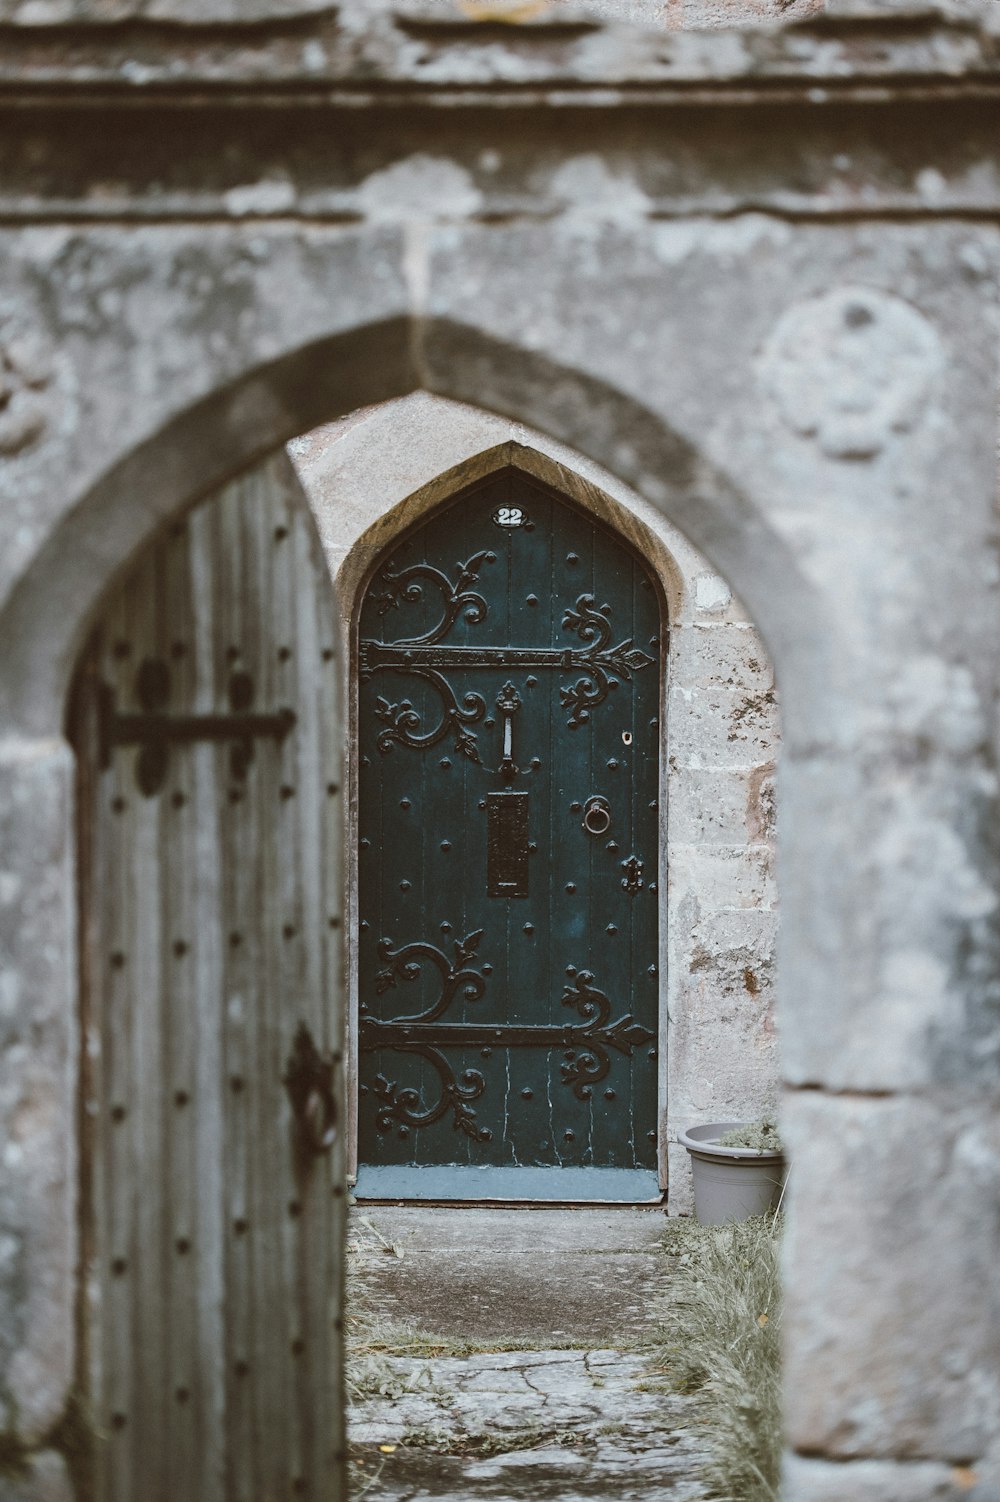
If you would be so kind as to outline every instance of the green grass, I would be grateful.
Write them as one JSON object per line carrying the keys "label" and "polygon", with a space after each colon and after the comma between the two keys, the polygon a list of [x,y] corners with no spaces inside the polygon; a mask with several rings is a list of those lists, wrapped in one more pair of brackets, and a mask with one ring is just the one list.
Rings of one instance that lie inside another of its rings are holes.
{"label": "green grass", "polygon": [[671,1267],[664,1294],[655,1310],[656,1326],[651,1342],[656,1369],[676,1391],[697,1393],[709,1455],[702,1475],[711,1497],[721,1502],[777,1502],[781,1447],[780,1392],[780,1293],[779,1270],[780,1218],[769,1215],[722,1227],[704,1228],[685,1221],[668,1222],[663,1249]]}

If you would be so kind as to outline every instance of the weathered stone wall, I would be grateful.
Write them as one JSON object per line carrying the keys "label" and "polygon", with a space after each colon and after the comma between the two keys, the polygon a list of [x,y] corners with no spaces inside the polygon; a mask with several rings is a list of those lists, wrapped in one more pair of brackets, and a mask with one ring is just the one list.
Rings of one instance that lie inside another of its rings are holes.
{"label": "weathered stone wall", "polygon": [[[72,666],[104,589],[155,527],[264,454],[336,416],[422,389],[526,423],[617,476],[682,531],[743,598],[768,645],[782,690],[780,970],[784,1125],[794,1155],[787,1257],[787,1502],[993,1502],[1000,1493],[1000,1290],[994,1273],[1000,1210],[1000,855],[996,834],[1000,589],[995,502],[1000,240],[997,43],[971,26],[887,18],[701,34],[555,23],[524,29],[398,19],[377,8],[342,26],[329,13],[229,32],[151,22],[76,29],[0,26],[0,88],[9,103],[0,140],[0,307],[8,426],[0,466],[0,704],[4,727],[4,1053],[0,1055],[5,1151],[0,1390],[17,1437],[43,1445],[68,1398],[75,1359],[73,1308],[76,1001],[65,705]],[[163,0],[161,18],[192,10]]]}
{"label": "weathered stone wall", "polygon": [[[591,486],[619,504],[624,529],[635,518],[662,546],[652,558],[663,581],[669,616],[663,818],[668,896],[661,939],[661,1005],[666,1025],[665,1131],[670,1145],[669,1184],[671,1213],[691,1212],[688,1154],[674,1142],[678,1131],[704,1120],[752,1118],[777,1105],[778,1069],[774,1009],[777,904],[774,871],[774,785],[779,729],[772,668],[756,630],[729,588],[685,538],[636,492],[584,457],[521,424],[421,393],[351,417],[295,440],[290,449],[313,507],[348,626],[364,574],[381,548],[391,546],[393,529],[411,524],[419,510],[471,479],[476,458],[496,468],[507,457],[526,466],[543,454],[588,484],[578,495],[585,502]],[[635,541],[649,555],[646,533]]]}
{"label": "weathered stone wall", "polygon": [[[539,9],[538,16],[558,12],[560,7],[606,19],[674,30],[777,23],[823,12],[825,0],[581,0],[548,0]],[[508,9],[512,12],[525,11],[524,0],[485,0],[481,5],[475,0],[466,0],[466,10],[484,15]],[[430,0],[430,9],[461,11],[463,0]]]}

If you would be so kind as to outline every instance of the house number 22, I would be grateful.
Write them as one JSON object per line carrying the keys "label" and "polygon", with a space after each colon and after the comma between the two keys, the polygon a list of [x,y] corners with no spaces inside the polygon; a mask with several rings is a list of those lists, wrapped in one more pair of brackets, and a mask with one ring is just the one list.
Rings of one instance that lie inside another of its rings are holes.
{"label": "house number 22", "polygon": [[509,507],[505,506],[497,509],[493,514],[493,519],[497,525],[507,528],[515,528],[524,525],[527,519],[525,512],[520,507]]}

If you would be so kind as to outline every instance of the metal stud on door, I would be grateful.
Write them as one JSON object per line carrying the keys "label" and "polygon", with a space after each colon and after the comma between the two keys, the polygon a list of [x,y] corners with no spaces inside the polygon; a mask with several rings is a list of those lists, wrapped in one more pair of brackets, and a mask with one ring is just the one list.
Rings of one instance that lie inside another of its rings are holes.
{"label": "metal stud on door", "polygon": [[656,870],[661,638],[660,597],[645,564],[632,548],[571,502],[511,469],[466,494],[408,535],[375,573],[360,610],[357,646],[359,725],[359,1195],[374,1197],[648,1199],[656,1195],[657,901],[644,873]]}

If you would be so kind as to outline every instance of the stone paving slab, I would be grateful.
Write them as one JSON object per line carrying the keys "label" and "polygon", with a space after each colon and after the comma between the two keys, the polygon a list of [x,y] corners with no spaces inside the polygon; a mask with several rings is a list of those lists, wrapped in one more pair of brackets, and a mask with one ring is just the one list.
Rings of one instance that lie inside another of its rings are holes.
{"label": "stone paving slab", "polygon": [[537,1345],[541,1331],[555,1344],[585,1342],[606,1346],[642,1331],[650,1301],[663,1268],[656,1246],[665,1226],[662,1210],[543,1210],[360,1206],[363,1216],[404,1253],[402,1260],[383,1258],[376,1269],[378,1302],[386,1315],[447,1337],[484,1342],[519,1339]]}
{"label": "stone paving slab", "polygon": [[[593,1365],[588,1352],[559,1350],[435,1358],[387,1357],[386,1370],[396,1382],[396,1397],[376,1397],[357,1403],[351,1413],[350,1434],[355,1486],[370,1484],[368,1495],[383,1502],[423,1502],[446,1497],[475,1499],[526,1498],[563,1502],[613,1495],[622,1502],[701,1502],[703,1493],[695,1478],[699,1447],[697,1416],[692,1399],[645,1389],[649,1364],[638,1356],[600,1350]],[[379,1446],[395,1446],[388,1455]]]}

